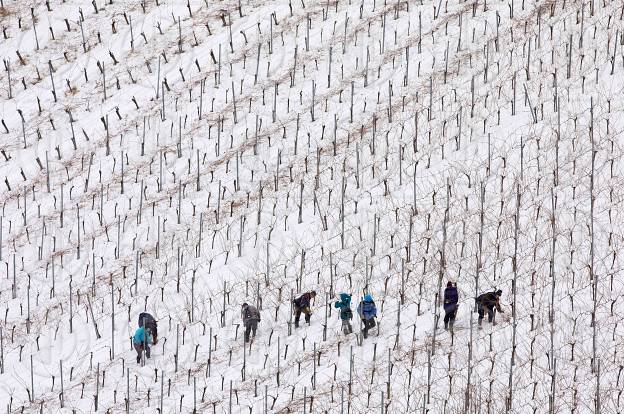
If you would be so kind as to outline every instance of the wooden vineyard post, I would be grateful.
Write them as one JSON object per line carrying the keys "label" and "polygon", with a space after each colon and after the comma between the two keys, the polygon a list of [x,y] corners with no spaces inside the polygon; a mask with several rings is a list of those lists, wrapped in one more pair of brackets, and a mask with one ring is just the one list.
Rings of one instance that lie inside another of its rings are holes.
{"label": "wooden vineyard post", "polygon": [[33,357],[31,353],[30,358],[30,374],[31,386],[31,390],[30,397],[31,397],[30,401],[33,402],[35,401],[35,396],[34,381],[33,362]]}
{"label": "wooden vineyard post", "polygon": [[194,295],[195,291],[195,287],[196,269],[193,269],[191,283],[191,322],[195,322],[195,312],[194,314],[195,306],[195,297]]}
{"label": "wooden vineyard post", "polygon": [[96,337],[98,340],[102,337],[101,336],[99,332],[97,324],[94,317],[93,308],[91,302],[90,296],[88,294],[84,295],[86,296],[90,313],[93,326],[95,331]]}
{"label": "wooden vineyard post", "polygon": [[[483,241],[484,219],[485,213],[484,209],[485,197],[485,186],[483,182],[481,182],[480,187],[480,211],[479,215],[480,219],[480,226],[478,236],[478,247],[475,274],[475,299],[479,294],[479,277],[482,266],[482,249]],[[477,310],[477,305],[475,300],[474,308],[474,312],[478,311]]]}
{"label": "wooden vineyard post", "polygon": [[510,359],[508,389],[509,387],[507,402],[507,412],[512,411],[513,393],[513,374],[515,363],[517,324],[516,308],[517,290],[518,268],[518,244],[520,220],[520,206],[521,198],[520,185],[519,181],[516,185],[516,208],[514,220],[514,254],[512,260],[513,276],[512,293],[513,297],[512,312],[512,318],[513,322],[512,327],[512,347]]}
{"label": "wooden vineyard post", "polygon": [[63,359],[59,360],[60,384],[61,390],[61,391],[59,395],[60,405],[61,408],[64,408],[64,390],[63,371],[63,367],[62,360]]}
{"label": "wooden vineyard post", "polygon": [[594,214],[595,194],[594,190],[595,176],[595,158],[596,154],[593,130],[593,96],[590,101],[590,123],[589,132],[591,143],[591,162],[590,185],[590,272],[590,279],[592,283],[592,289],[593,307],[591,316],[592,338],[592,358],[591,365],[592,373],[596,373],[597,369],[596,365],[597,351],[597,325],[596,318],[598,299],[598,279],[595,273],[594,244]]}
{"label": "wooden vineyard post", "polygon": [[174,363],[175,367],[174,372],[176,372],[176,374],[178,370],[179,354],[179,333],[180,327],[178,323],[176,326],[176,344],[174,358]]}
{"label": "wooden vineyard post", "polygon": [[4,343],[3,330],[1,325],[0,327],[0,374],[4,374],[5,369],[4,354]]}
{"label": "wooden vineyard post", "polygon": [[246,379],[246,374],[247,356],[246,358],[247,352],[247,345],[245,335],[244,333],[242,336],[243,345],[242,343],[243,357],[243,363],[241,371],[241,380],[244,382]]}
{"label": "wooden vineyard post", "polygon": [[550,332],[550,349],[549,356],[550,360],[549,367],[551,371],[551,392],[549,400],[549,414],[553,414],[555,409],[554,405],[556,392],[556,378],[557,374],[556,367],[556,362],[554,345],[555,337],[555,312],[556,307],[555,300],[556,276],[555,267],[555,255],[557,240],[556,213],[557,201],[555,194],[557,176],[554,174],[554,179],[553,188],[551,188],[551,229],[552,237],[550,264],[551,293],[549,314]]}
{"label": "wooden vineyard post", "polygon": [[449,205],[451,193],[450,192],[450,182],[447,178],[446,187],[447,191],[446,204],[444,215],[442,233],[442,245],[440,253],[440,265],[438,275],[437,289],[435,293],[434,304],[434,323],[431,348],[431,355],[435,354],[437,326],[440,317],[438,304],[439,302],[439,297],[442,285],[442,281],[446,268],[446,252],[445,254],[447,239],[447,227],[449,215]]}
{"label": "wooden vineyard post", "polygon": [[114,295],[114,286],[112,282],[112,277],[111,279],[111,344],[110,361],[114,360],[115,356],[115,316]]}
{"label": "wooden vineyard post", "polygon": [[159,405],[159,413],[163,413],[163,409],[164,389],[164,372],[161,368],[160,375],[160,379],[161,381],[160,386]]}
{"label": "wooden vineyard post", "polygon": [[327,338],[328,317],[328,313],[330,306],[330,297],[328,292],[326,292],[325,295],[326,301],[326,305],[324,308],[325,312],[324,313],[323,336],[323,341],[325,342]]}
{"label": "wooden vineyard post", "polygon": [[72,281],[70,278],[69,287],[69,322],[70,334],[73,333],[73,308]]}

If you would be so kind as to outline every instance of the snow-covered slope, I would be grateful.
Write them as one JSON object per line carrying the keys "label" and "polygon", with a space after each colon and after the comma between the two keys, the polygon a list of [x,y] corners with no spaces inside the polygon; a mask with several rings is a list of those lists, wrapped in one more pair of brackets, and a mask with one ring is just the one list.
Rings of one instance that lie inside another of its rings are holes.
{"label": "snow-covered slope", "polygon": [[[283,1],[28,1],[5,0],[0,11],[2,70],[0,74],[1,335],[0,402],[10,412],[248,412],[613,413],[622,411],[622,262],[622,156],[624,44],[621,3],[606,1]],[[364,341],[355,334],[344,337],[333,301],[339,292],[354,293],[354,308],[365,291],[373,294],[379,309],[379,327]],[[136,364],[130,338],[144,309],[158,318],[160,340],[146,364]],[[503,310],[497,325],[477,329],[474,296],[496,288],[503,289]],[[458,282],[460,304],[454,337],[441,329],[440,291],[449,279]],[[311,327],[292,328],[291,296],[316,289]],[[243,301],[259,305],[262,315],[259,334],[250,347],[243,344],[240,308]]]}

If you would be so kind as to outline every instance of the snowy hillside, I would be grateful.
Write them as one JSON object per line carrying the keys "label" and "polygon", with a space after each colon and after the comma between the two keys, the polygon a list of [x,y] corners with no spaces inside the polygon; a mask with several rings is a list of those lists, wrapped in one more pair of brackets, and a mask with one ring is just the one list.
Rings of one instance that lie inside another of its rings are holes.
{"label": "snowy hillside", "polygon": [[[258,1],[3,0],[0,9],[0,119],[0,407],[11,413],[137,412],[152,413],[325,413],[622,413],[624,312],[623,242],[624,8],[620,1],[296,0]],[[366,291],[376,299],[379,325],[366,340],[356,333],[344,336],[334,302],[339,292],[353,293],[353,310]],[[138,364],[131,340],[141,311],[151,312],[159,321],[159,340],[150,358]],[[504,291],[497,325],[477,326],[474,296],[497,289]],[[442,327],[441,293],[448,280],[458,282],[459,310],[453,336]],[[316,289],[311,326],[293,327],[291,297]],[[263,318],[253,344],[244,345],[241,306],[244,301],[259,306]]]}

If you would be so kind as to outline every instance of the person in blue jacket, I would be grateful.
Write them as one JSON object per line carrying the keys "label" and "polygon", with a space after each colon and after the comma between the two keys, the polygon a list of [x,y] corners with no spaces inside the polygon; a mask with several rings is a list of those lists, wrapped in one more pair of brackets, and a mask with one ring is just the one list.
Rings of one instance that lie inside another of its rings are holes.
{"label": "person in blue jacket", "polygon": [[134,335],[133,340],[134,349],[136,350],[137,354],[137,363],[140,363],[143,350],[145,351],[146,357],[149,359],[151,355],[150,350],[150,346],[153,342],[151,331],[149,329],[142,326],[137,329]]}
{"label": "person in blue jacket", "polygon": [[352,311],[350,307],[351,303],[351,295],[346,293],[340,293],[340,300],[335,302],[334,306],[340,310],[340,317],[342,321],[342,329],[345,335],[347,335],[353,332],[352,326],[350,321],[353,317]]}
{"label": "person in blue jacket", "polygon": [[369,329],[373,328],[376,324],[375,319],[377,312],[376,306],[372,297],[370,294],[366,294],[363,299],[358,306],[357,311],[361,319],[363,324],[363,328],[362,332],[364,338],[367,338]]}
{"label": "person in blue jacket", "polygon": [[455,320],[458,307],[458,292],[456,286],[449,280],[444,292],[444,305],[443,305],[445,313],[444,320],[444,329],[453,331],[454,322]]}

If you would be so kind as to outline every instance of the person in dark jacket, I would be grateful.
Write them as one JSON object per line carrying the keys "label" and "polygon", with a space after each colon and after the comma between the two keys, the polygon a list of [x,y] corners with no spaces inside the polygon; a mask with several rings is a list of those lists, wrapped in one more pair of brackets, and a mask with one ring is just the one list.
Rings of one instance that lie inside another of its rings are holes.
{"label": "person in dark jacket", "polygon": [[347,335],[353,332],[352,326],[350,321],[353,317],[352,311],[350,307],[351,303],[351,295],[346,293],[340,293],[340,300],[335,302],[334,306],[340,310],[340,317],[342,321],[342,329],[345,335]]}
{"label": "person in dark jacket", "polygon": [[311,291],[303,294],[297,298],[293,299],[293,309],[295,316],[295,328],[299,328],[299,322],[301,314],[304,313],[305,315],[305,320],[308,325],[310,324],[311,313],[310,304],[312,298],[316,297],[316,291]]}
{"label": "person in dark jacket", "polygon": [[444,320],[444,327],[447,331],[449,327],[452,332],[455,320],[458,307],[458,292],[456,286],[454,286],[452,282],[448,280],[447,286],[444,292],[444,309],[445,313]]}
{"label": "person in dark jacket", "polygon": [[376,325],[375,320],[377,313],[376,306],[372,297],[370,294],[366,294],[363,299],[358,306],[357,312],[360,317],[362,321],[363,325],[362,333],[364,338],[367,338],[368,334],[368,331]]}
{"label": "person in dark jacket", "polygon": [[143,350],[145,351],[146,357],[149,359],[151,355],[150,349],[150,345],[153,344],[153,340],[152,335],[149,329],[142,326],[136,330],[133,339],[133,344],[134,348],[137,353],[136,362],[140,363]]}
{"label": "person in dark jacket", "polygon": [[248,343],[250,339],[250,333],[252,337],[252,339],[255,338],[258,324],[261,320],[260,313],[256,307],[243,302],[242,309],[242,315],[243,323],[245,327],[245,342]]}
{"label": "person in dark jacket", "polygon": [[487,312],[488,316],[488,321],[494,325],[496,325],[495,316],[495,309],[502,313],[504,313],[500,305],[500,298],[502,294],[502,290],[496,290],[498,291],[484,293],[480,295],[476,298],[477,310],[479,315],[478,324],[481,327],[485,312]]}
{"label": "person in dark jacket", "polygon": [[150,330],[151,334],[152,334],[153,344],[157,344],[158,340],[157,322],[154,317],[150,314],[145,312],[139,313],[138,322],[138,327],[144,327]]}

